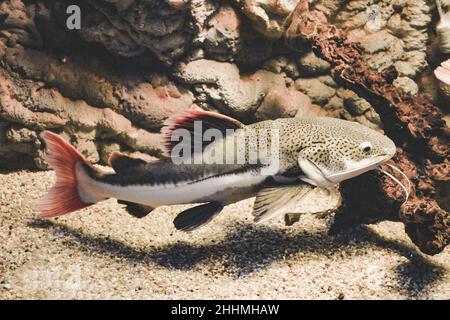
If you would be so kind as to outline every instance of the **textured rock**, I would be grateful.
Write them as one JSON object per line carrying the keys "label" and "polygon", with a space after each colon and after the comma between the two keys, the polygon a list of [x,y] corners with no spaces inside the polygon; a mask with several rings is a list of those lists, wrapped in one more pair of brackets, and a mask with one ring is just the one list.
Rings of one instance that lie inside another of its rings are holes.
{"label": "textured rock", "polygon": [[314,104],[312,104],[306,107],[299,108],[298,111],[295,116],[296,118],[305,117],[317,117],[332,116],[332,114],[328,112],[323,108],[321,106]]}
{"label": "textured rock", "polygon": [[281,73],[283,72],[288,76],[293,79],[294,79],[298,78],[300,74],[298,69],[297,66],[293,60],[285,56],[280,56],[270,59],[264,63],[263,68],[268,71],[270,71],[276,73]]}
{"label": "textured rock", "polygon": [[239,50],[240,44],[240,31],[241,23],[235,10],[231,7],[226,6],[220,8],[217,12],[211,19],[208,24],[209,28],[205,36],[204,45],[206,51],[210,57],[222,61],[226,61],[233,60],[234,57]]}
{"label": "textured rock", "polygon": [[372,108],[371,107],[370,103],[365,100],[352,91],[347,89],[343,89],[338,91],[338,96],[342,98],[346,107],[346,111],[347,109],[352,115],[357,116],[363,115],[367,111]]}
{"label": "textured rock", "polygon": [[270,59],[273,53],[274,49],[274,43],[253,31],[254,30],[249,30],[248,24],[247,27],[242,29],[240,41],[240,47],[238,52],[235,58],[236,63],[242,68],[251,69],[259,68],[266,60]]}
{"label": "textured rock", "polygon": [[298,64],[300,69],[304,74],[309,75],[316,75],[321,74],[329,70],[330,70],[330,64],[322,59],[318,57],[311,51],[306,54],[301,56],[298,61]]}
{"label": "textured rock", "polygon": [[[203,30],[204,24],[209,15],[213,13],[215,8],[209,1],[194,1],[188,2],[176,0],[134,1],[123,2],[87,0],[88,5],[83,12],[83,27],[77,32],[84,40],[100,43],[112,53],[131,57],[143,54],[150,58],[149,52],[155,55],[158,59],[166,64],[171,64],[177,58],[184,54],[190,41]],[[56,2],[53,7],[55,12],[64,16],[66,5],[60,2]]]}
{"label": "textured rock", "polygon": [[244,13],[252,21],[254,28],[269,38],[280,38],[284,32],[284,28],[283,24],[284,20],[295,7],[298,0],[234,0],[242,9]]}
{"label": "textured rock", "polygon": [[416,71],[411,63],[404,61],[396,61],[394,65],[400,77],[401,76],[414,77],[414,76],[416,73]]}
{"label": "textured rock", "polygon": [[193,102],[193,96],[188,90],[178,88],[173,82],[165,80],[163,83],[155,84],[144,82],[139,82],[122,88],[117,94],[121,98],[120,108],[124,114],[142,127],[150,129],[157,129],[161,127],[165,119],[171,115],[177,113],[181,113],[187,110]]}
{"label": "textured rock", "polygon": [[60,60],[56,55],[47,54],[41,51],[30,49],[24,50],[20,47],[8,49],[4,58],[5,64],[9,66],[13,71],[23,74],[25,78],[44,82],[51,86],[55,86],[59,88],[64,95],[74,99],[81,98],[85,99],[89,103],[101,107],[110,107],[112,108],[118,104],[118,100],[113,91],[119,79],[111,72],[106,73],[102,72],[103,67],[100,61],[91,61],[83,59],[78,56],[70,57],[66,57],[64,61]]}
{"label": "textured rock", "polygon": [[268,93],[257,110],[255,116],[258,121],[271,119],[293,117],[300,112],[306,116],[311,106],[311,102],[308,96],[298,91],[293,87],[287,88],[284,86],[273,86]]}
{"label": "textured rock", "polygon": [[143,127],[150,129],[156,129],[160,127],[165,118],[174,112],[181,112],[187,109],[193,102],[193,97],[191,93],[183,88],[179,88],[167,79],[167,77],[156,74],[145,75],[150,81],[142,77],[124,77],[114,71],[103,72],[109,66],[99,61],[83,59],[75,56],[66,57],[64,63],[55,56],[34,50],[24,50],[15,48],[8,51],[5,57],[5,62],[14,70],[22,73],[28,78],[37,81],[42,81],[52,86],[56,86],[64,95],[72,99],[82,98],[88,103],[94,106],[104,108],[110,108],[128,117]]}
{"label": "textured rock", "polygon": [[[448,5],[443,1],[436,1],[436,5],[439,15],[439,21],[436,26],[437,40],[438,38],[439,48],[442,53],[446,54],[450,53],[450,37],[449,19],[450,15],[448,11]],[[442,8],[443,5],[447,7],[447,8]]]}
{"label": "textured rock", "polygon": [[419,87],[418,86],[411,78],[405,77],[400,77],[396,79],[395,79],[393,83],[394,85],[395,86],[403,90],[403,91],[412,95],[416,95],[419,91]]}
{"label": "textured rock", "polygon": [[384,30],[381,32],[370,34],[360,40],[361,45],[368,53],[373,54],[377,52],[389,50],[393,45],[396,40],[397,39],[386,30]]}
{"label": "textured rock", "polygon": [[301,78],[295,81],[296,88],[311,97],[312,102],[320,105],[324,104],[335,94],[335,90],[322,82],[318,79]]}
{"label": "textured rock", "polygon": [[399,73],[405,76],[414,77],[427,67],[425,52],[428,39],[427,29],[431,21],[431,7],[430,2],[419,0],[391,1],[387,0],[375,1],[356,0],[350,2],[342,7],[335,5],[336,22],[349,32],[349,36],[351,40],[360,42],[366,51],[365,57],[374,70],[381,71],[394,63],[403,62],[409,65],[399,64]]}
{"label": "textured rock", "polygon": [[253,74],[249,75],[240,75],[239,69],[233,64],[201,59],[186,64],[180,65],[175,75],[182,81],[187,84],[193,85],[197,94],[202,99],[201,102],[212,105],[225,113],[230,113],[235,116],[242,118],[253,114],[267,94],[274,86],[285,86],[285,81],[282,75],[266,71],[260,70]]}
{"label": "textured rock", "polygon": [[[2,93],[0,100],[0,118],[14,124],[13,128],[7,125],[5,135],[6,139],[2,145],[2,153],[11,150],[14,155],[18,153],[28,158],[28,166],[32,163],[41,168],[45,162],[41,160],[43,155],[40,151],[40,144],[37,139],[36,131],[51,129],[66,132],[69,140],[73,140],[79,149],[94,162],[100,161],[96,144],[101,144],[103,139],[120,141],[124,149],[138,150],[155,155],[159,155],[159,135],[134,127],[128,119],[109,108],[98,108],[88,105],[85,101],[68,99],[55,89],[42,88],[39,84],[30,80],[17,83],[6,74],[0,73],[0,89]],[[23,147],[16,148],[19,145]]]}

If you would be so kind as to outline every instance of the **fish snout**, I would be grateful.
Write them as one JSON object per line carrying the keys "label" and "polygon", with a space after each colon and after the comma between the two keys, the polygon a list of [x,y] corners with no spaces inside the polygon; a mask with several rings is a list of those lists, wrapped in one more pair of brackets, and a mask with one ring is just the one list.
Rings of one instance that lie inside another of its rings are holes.
{"label": "fish snout", "polygon": [[395,145],[391,140],[389,146],[388,146],[384,148],[385,153],[388,158],[388,160],[392,158],[396,153],[396,147]]}
{"label": "fish snout", "polygon": [[381,135],[381,139],[379,139],[378,146],[379,146],[381,150],[380,150],[382,154],[386,159],[385,161],[389,160],[390,159],[395,155],[396,151],[396,146],[394,142],[388,137],[384,135]]}

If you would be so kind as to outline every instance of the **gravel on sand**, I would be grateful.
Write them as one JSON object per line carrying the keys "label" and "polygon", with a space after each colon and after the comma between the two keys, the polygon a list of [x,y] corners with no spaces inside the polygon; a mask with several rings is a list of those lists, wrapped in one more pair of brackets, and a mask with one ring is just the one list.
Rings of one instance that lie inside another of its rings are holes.
{"label": "gravel on sand", "polygon": [[290,227],[285,226],[282,218],[256,226],[252,221],[251,210],[253,198],[229,206],[210,224],[194,232],[186,233],[175,230],[171,221],[184,206],[160,207],[143,219],[134,219],[113,199],[72,214],[51,220],[38,219],[33,209],[34,202],[50,188],[54,178],[53,172],[28,172],[0,173],[0,299],[105,299],[109,298],[156,299],[205,299],[209,298],[288,299],[450,299],[450,249],[432,257],[421,254],[405,235],[402,224],[388,222],[354,228],[343,234],[332,236],[327,234],[331,219],[305,214],[297,224]]}

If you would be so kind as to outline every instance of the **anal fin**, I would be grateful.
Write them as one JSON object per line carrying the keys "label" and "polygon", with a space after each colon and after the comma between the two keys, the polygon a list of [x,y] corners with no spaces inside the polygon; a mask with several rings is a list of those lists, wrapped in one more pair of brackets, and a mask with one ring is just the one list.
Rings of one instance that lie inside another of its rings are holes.
{"label": "anal fin", "polygon": [[186,210],[182,212],[175,218],[173,222],[176,228],[176,229],[184,231],[191,231],[211,221],[214,217],[220,213],[223,208],[223,205],[217,202],[212,202],[194,207]]}
{"label": "anal fin", "polygon": [[136,203],[124,201],[119,199],[117,203],[126,205],[126,209],[129,214],[137,218],[142,218],[149,214],[154,208],[148,206],[142,205]]}

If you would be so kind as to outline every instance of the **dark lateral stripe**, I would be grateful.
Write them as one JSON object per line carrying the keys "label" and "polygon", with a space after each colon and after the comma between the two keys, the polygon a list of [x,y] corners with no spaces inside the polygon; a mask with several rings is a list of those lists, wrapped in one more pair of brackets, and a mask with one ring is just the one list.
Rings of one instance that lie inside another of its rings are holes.
{"label": "dark lateral stripe", "polygon": [[130,168],[119,173],[98,176],[92,168],[87,166],[86,169],[89,176],[95,180],[104,183],[112,185],[126,186],[131,185],[142,185],[153,186],[169,184],[176,185],[180,183],[193,183],[232,174],[238,174],[252,171],[256,172],[262,168],[262,165],[229,165],[183,164],[177,165],[169,160],[162,160],[140,165]]}

